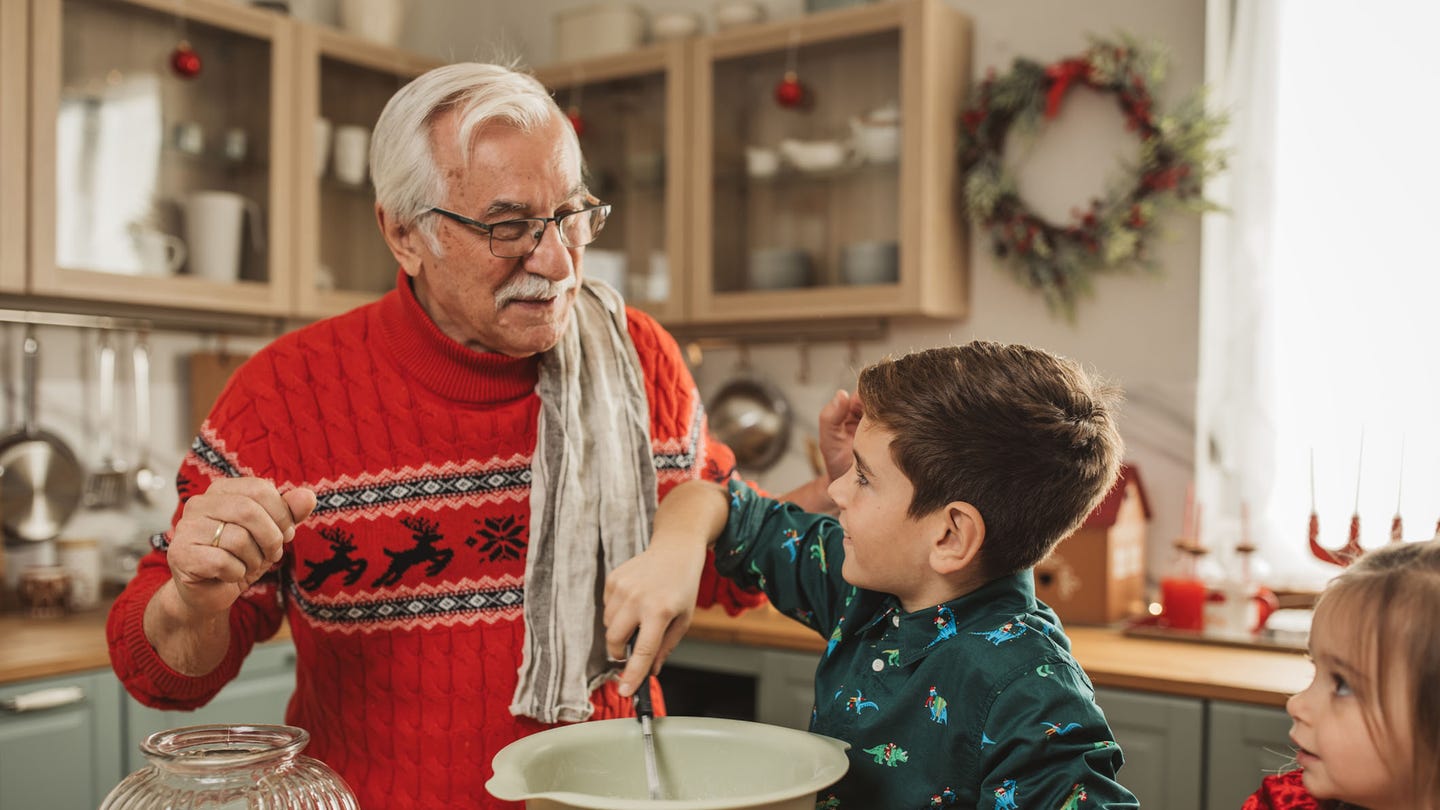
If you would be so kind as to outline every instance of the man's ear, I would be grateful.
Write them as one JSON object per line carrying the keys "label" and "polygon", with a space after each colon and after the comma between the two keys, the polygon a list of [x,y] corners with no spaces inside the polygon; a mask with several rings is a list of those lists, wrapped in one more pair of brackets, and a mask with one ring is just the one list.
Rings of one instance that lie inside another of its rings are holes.
{"label": "man's ear", "polygon": [[403,225],[396,218],[391,216],[377,202],[375,209],[378,224],[387,245],[399,264],[409,276],[416,277],[422,265],[422,256],[419,250],[423,237],[416,228]]}
{"label": "man's ear", "polygon": [[942,536],[936,541],[930,556],[931,567],[938,573],[947,576],[967,569],[974,570],[985,538],[985,527],[983,517],[972,504],[956,501],[941,507]]}

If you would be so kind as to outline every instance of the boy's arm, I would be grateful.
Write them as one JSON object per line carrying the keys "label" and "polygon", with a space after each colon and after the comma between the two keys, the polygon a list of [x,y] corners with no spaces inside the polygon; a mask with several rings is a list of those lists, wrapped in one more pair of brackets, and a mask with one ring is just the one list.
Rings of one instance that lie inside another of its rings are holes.
{"label": "boy's arm", "polygon": [[1093,688],[1075,663],[1060,658],[1050,663],[1030,664],[998,692],[982,726],[981,797],[1009,796],[1021,807],[1132,810],[1139,807],[1136,797],[1116,780],[1124,758],[1099,707],[1093,702]]}
{"label": "boy's arm", "polygon": [[675,487],[658,505],[648,550],[617,567],[607,578],[604,591],[604,618],[607,653],[614,660],[626,660],[626,644],[634,639],[618,690],[623,697],[631,695],[651,669],[658,669],[688,630],[708,549],[724,529],[728,516],[729,500],[725,487],[703,480],[690,480]]}

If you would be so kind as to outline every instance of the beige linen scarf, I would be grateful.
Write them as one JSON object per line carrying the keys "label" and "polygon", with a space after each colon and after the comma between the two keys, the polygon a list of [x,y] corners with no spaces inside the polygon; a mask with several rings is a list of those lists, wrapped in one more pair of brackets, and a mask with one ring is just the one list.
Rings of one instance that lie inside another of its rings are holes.
{"label": "beige linen scarf", "polygon": [[537,390],[541,403],[537,443],[531,467],[531,523],[525,575],[525,638],[519,679],[509,712],[549,723],[583,721],[593,713],[589,695],[608,675],[600,602],[606,574],[646,547],[657,500],[656,478],[649,432],[649,410],[638,356],[629,337],[623,300],[612,287],[593,280],[585,282],[577,295],[570,325],[558,345],[541,357]]}

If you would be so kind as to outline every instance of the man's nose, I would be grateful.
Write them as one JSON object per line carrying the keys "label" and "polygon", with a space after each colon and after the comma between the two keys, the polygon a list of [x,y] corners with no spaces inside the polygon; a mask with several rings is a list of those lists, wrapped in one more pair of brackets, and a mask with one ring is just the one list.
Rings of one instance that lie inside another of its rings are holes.
{"label": "man's nose", "polygon": [[575,272],[575,255],[561,242],[558,225],[550,221],[546,226],[534,251],[525,260],[524,267],[526,271],[546,278],[554,282],[563,281]]}

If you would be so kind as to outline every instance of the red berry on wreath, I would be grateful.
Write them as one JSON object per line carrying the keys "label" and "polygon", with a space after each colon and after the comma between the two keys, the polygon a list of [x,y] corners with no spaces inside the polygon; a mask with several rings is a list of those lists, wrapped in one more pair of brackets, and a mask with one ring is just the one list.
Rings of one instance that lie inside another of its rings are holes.
{"label": "red berry on wreath", "polygon": [[170,65],[174,73],[181,78],[188,79],[196,77],[201,71],[202,63],[200,56],[193,49],[188,41],[181,41],[170,55]]}
{"label": "red berry on wreath", "polygon": [[809,95],[807,89],[799,80],[794,71],[787,71],[784,77],[775,87],[774,94],[776,102],[783,108],[794,109],[804,106]]}

